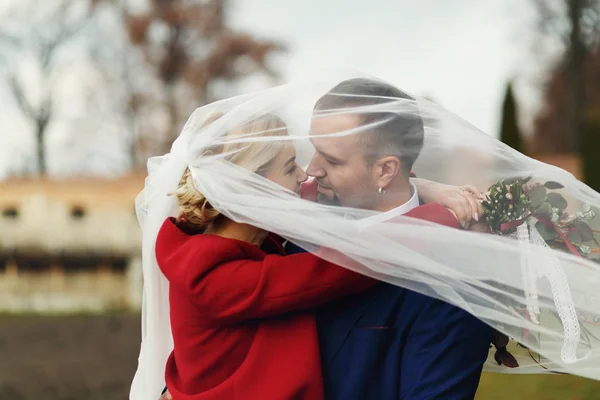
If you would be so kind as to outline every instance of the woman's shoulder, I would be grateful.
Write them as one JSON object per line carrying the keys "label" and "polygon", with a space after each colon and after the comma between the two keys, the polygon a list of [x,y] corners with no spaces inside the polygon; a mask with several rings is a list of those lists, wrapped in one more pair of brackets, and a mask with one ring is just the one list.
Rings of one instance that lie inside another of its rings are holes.
{"label": "woman's shoulder", "polygon": [[155,254],[159,267],[171,283],[185,285],[189,277],[201,275],[218,266],[228,262],[251,260],[256,262],[265,258],[266,254],[257,247],[241,241],[208,234],[189,235],[179,229],[174,220],[168,219],[163,223],[156,240]]}
{"label": "woman's shoulder", "polygon": [[253,257],[259,256],[264,256],[264,252],[254,245],[236,239],[228,238],[210,234],[190,234],[186,232],[178,226],[174,218],[168,218],[164,222],[157,236],[156,251],[167,252],[180,251],[183,247],[187,253],[197,253],[205,256],[209,252],[213,254],[227,254],[231,256],[238,256],[247,255]]}
{"label": "woman's shoulder", "polygon": [[160,239],[176,242],[191,242],[198,244],[207,243],[211,245],[216,245],[237,247],[242,246],[251,246],[250,244],[239,240],[211,234],[206,234],[198,232],[196,233],[192,233],[187,229],[179,225],[173,217],[168,217],[163,223],[158,235]]}

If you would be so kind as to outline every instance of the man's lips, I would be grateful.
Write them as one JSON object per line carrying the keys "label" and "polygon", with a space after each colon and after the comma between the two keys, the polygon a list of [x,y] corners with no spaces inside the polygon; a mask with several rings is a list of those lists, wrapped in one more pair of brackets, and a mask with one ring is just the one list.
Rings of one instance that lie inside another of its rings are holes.
{"label": "man's lips", "polygon": [[317,191],[320,192],[326,192],[331,193],[332,191],[333,190],[325,186],[319,185],[318,184]]}
{"label": "man's lips", "polygon": [[331,189],[325,186],[318,185],[317,188],[317,192],[319,196],[322,196],[329,201],[332,201],[335,197],[335,192]]}
{"label": "man's lips", "polygon": [[319,191],[323,190],[326,191],[331,191],[332,189],[326,185],[317,180],[318,188]]}

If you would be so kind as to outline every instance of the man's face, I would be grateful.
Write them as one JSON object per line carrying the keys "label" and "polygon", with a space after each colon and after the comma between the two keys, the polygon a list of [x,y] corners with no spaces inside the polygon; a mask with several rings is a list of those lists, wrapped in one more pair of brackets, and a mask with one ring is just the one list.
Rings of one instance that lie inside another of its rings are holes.
{"label": "man's face", "polygon": [[322,137],[324,135],[342,132],[358,127],[360,123],[359,117],[355,115],[335,115],[331,116],[314,117],[311,124],[311,140],[316,150],[315,154],[306,172],[318,180],[319,202],[357,208],[372,209],[376,203],[378,187],[374,182],[375,175],[373,168],[368,166],[365,160],[360,138],[364,133],[351,134],[335,137]]}

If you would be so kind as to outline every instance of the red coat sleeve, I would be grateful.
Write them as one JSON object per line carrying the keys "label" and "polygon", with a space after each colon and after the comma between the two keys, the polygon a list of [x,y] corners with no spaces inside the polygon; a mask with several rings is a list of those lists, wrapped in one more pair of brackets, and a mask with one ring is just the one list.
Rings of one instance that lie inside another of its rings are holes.
{"label": "red coat sleeve", "polygon": [[286,256],[268,255],[261,261],[235,260],[216,265],[207,273],[193,273],[188,276],[188,289],[194,301],[202,310],[208,319],[221,324],[277,315],[288,312],[310,308],[348,294],[360,292],[374,285],[376,281],[321,259],[309,253]]}
{"label": "red coat sleeve", "polygon": [[[311,308],[348,294],[361,292],[373,286],[377,281],[324,260],[310,253],[304,253],[286,256],[268,255],[262,260],[232,260],[216,263],[211,269],[189,274],[186,285],[196,303],[205,311],[208,318],[218,323],[234,323],[244,320],[277,315],[293,311]],[[426,220],[458,229],[458,221],[447,209],[436,204],[419,206],[405,215]],[[328,249],[322,249],[324,256]],[[213,257],[220,252],[214,251]]]}
{"label": "red coat sleeve", "polygon": [[460,228],[460,224],[454,215],[446,208],[440,205],[434,203],[430,203],[415,208],[404,215],[406,216],[423,220],[458,229]]}

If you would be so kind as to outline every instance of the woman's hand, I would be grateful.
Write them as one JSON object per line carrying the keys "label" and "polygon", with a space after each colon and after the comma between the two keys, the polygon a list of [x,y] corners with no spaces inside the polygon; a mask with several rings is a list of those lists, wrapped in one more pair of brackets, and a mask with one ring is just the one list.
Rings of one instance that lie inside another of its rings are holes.
{"label": "woman's hand", "polygon": [[416,186],[419,197],[426,203],[434,203],[439,204],[449,209],[456,217],[463,228],[468,229],[474,221],[478,223],[483,214],[483,208],[480,203],[483,198],[483,194],[475,187],[470,185],[458,186],[447,185],[419,178],[411,178],[411,182]]}
{"label": "woman's hand", "polygon": [[162,394],[162,396],[158,399],[161,400],[173,400],[173,398],[169,392],[168,389],[166,392]]}

